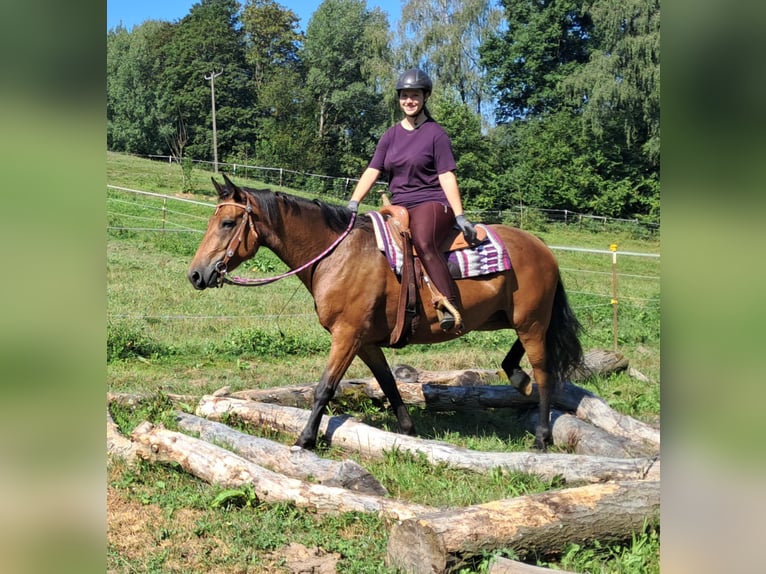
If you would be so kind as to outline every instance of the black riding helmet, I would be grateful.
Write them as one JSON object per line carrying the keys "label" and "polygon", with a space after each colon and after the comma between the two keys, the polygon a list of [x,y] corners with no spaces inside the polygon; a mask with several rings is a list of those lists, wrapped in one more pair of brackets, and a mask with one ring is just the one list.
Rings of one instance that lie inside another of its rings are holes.
{"label": "black riding helmet", "polygon": [[417,68],[413,68],[403,73],[399,78],[396,85],[396,90],[398,94],[400,90],[407,89],[422,89],[426,94],[430,94],[432,91],[432,82],[429,76],[421,70]]}

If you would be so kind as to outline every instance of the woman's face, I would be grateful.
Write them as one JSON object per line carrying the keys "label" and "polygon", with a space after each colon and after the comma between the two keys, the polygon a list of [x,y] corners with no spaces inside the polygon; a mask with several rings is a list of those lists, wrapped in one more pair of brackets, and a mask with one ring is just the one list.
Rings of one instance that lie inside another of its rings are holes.
{"label": "woman's face", "polygon": [[405,114],[410,117],[416,117],[419,115],[425,104],[426,98],[422,89],[402,89],[399,93],[399,101],[400,107]]}

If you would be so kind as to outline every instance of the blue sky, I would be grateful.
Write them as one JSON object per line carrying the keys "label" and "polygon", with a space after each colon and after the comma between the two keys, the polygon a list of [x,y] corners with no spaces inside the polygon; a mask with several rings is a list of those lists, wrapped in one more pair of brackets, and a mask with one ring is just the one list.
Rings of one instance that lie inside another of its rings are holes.
{"label": "blue sky", "polygon": [[[107,29],[115,28],[121,22],[123,26],[129,30],[148,19],[155,19],[173,22],[182,18],[189,13],[190,8],[199,0],[107,0]],[[323,0],[277,0],[278,3],[299,15],[301,27],[304,31],[311,16]],[[401,7],[403,0],[367,0],[368,10],[377,7],[388,14],[390,27],[394,30],[401,12]]]}

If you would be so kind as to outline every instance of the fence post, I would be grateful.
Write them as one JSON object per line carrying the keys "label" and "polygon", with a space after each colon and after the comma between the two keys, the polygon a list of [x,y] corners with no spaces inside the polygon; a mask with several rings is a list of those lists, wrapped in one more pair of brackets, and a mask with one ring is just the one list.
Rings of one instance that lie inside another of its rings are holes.
{"label": "fence post", "polygon": [[613,351],[617,352],[618,344],[618,315],[617,308],[618,302],[617,279],[617,243],[612,243],[609,248],[612,253],[612,297],[611,302],[613,310],[612,324],[613,332]]}
{"label": "fence post", "polygon": [[162,219],[162,230],[163,236],[165,232],[166,218],[166,214],[167,198],[163,198]]}

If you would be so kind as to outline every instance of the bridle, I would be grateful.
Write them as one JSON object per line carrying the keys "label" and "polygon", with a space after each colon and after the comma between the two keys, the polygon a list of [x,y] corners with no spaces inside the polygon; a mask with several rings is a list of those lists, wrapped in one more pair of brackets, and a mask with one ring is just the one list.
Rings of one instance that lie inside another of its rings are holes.
{"label": "bridle", "polygon": [[218,274],[219,287],[225,283],[241,286],[258,286],[268,284],[278,280],[298,273],[310,267],[328,255],[350,232],[355,222],[356,213],[352,211],[352,216],[346,229],[330,246],[317,256],[301,266],[273,277],[256,279],[252,279],[233,276],[229,277],[227,270],[228,263],[234,255],[242,242],[247,228],[251,230],[254,235],[254,239],[257,243],[258,236],[253,219],[253,211],[249,197],[246,196],[246,203],[226,202],[219,203],[216,207],[215,216],[223,206],[232,206],[245,210],[238,228],[228,245],[223,259],[216,263],[215,268]]}

